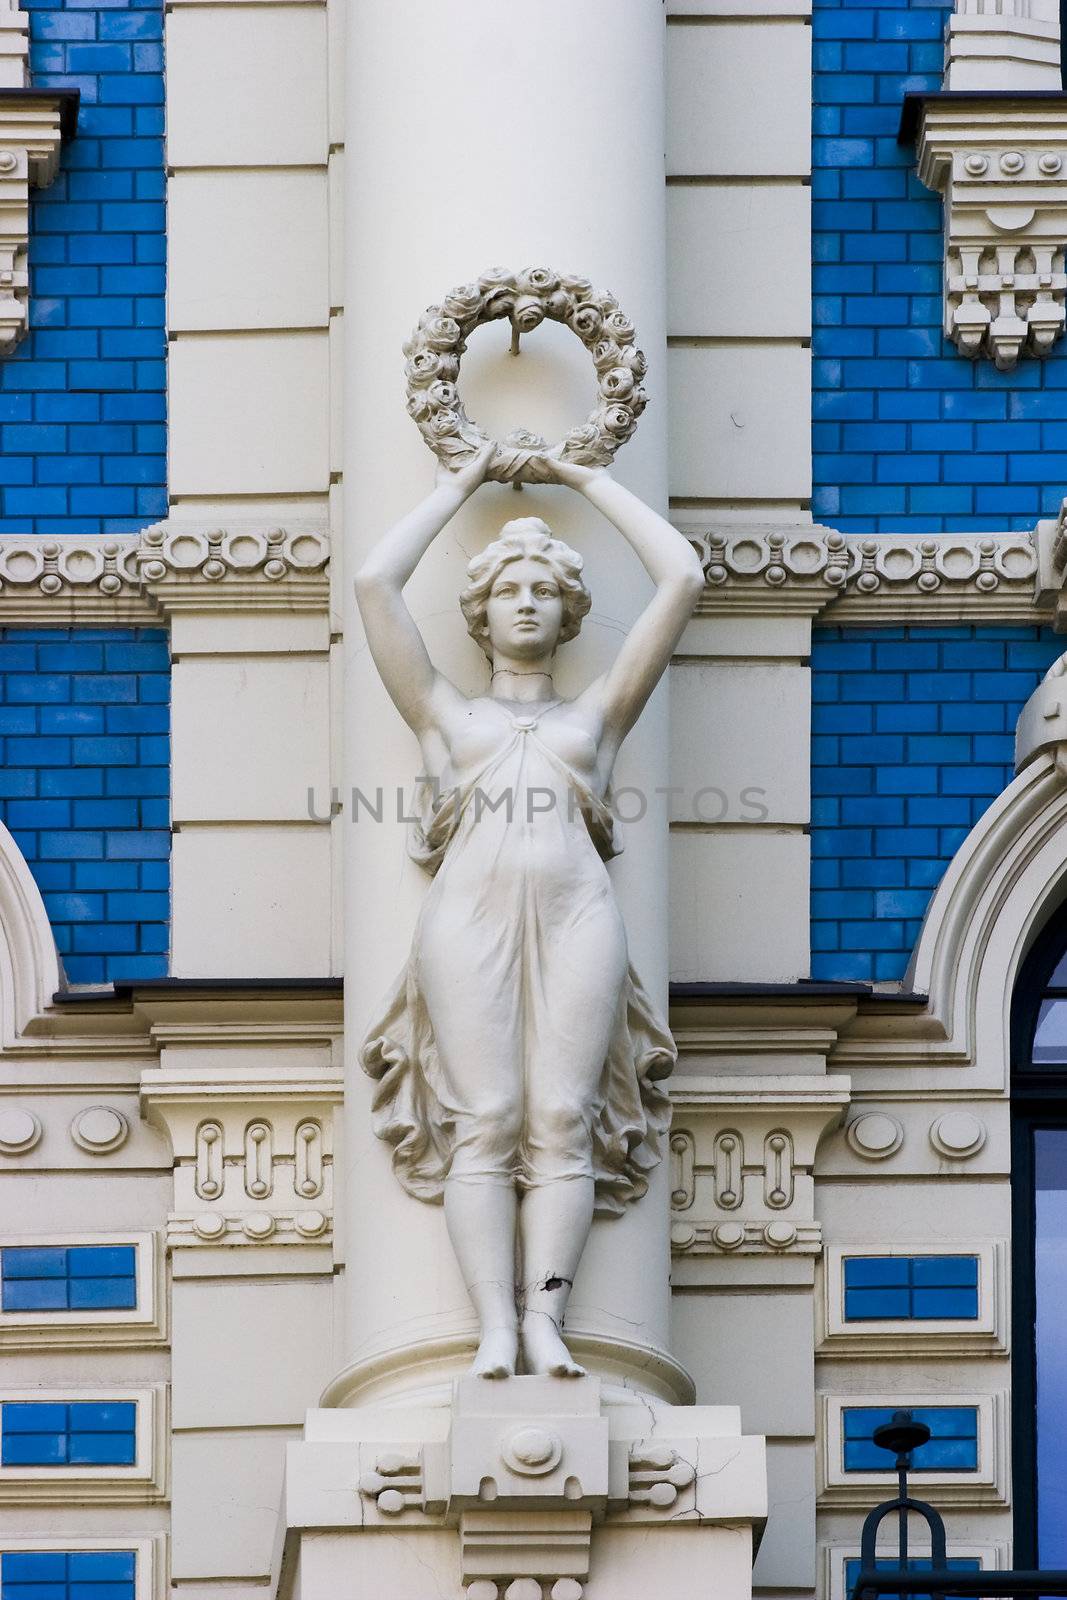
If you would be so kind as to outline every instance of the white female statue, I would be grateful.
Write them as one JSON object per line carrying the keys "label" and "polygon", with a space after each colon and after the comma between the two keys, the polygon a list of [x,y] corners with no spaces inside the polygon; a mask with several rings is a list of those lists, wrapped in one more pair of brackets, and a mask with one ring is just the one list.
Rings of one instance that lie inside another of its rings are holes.
{"label": "white female statue", "polygon": [[411,853],[434,875],[421,909],[408,964],[362,1049],[363,1066],[376,1079],[375,1130],[393,1146],[395,1172],[409,1193],[444,1204],[448,1232],[481,1327],[474,1372],[489,1379],[527,1373],[581,1376],[561,1336],[567,1300],[595,1213],[616,1214],[644,1192],[670,1115],[661,1080],[674,1066],[674,1044],[629,965],[625,932],[604,862],[617,852],[606,794],[617,754],[665,669],[704,584],[699,561],[684,537],[606,473],[546,456],[540,468],[545,481],[570,486],[601,511],[627,540],[657,585],[655,595],[630,630],[610,669],[571,702],[556,694],[551,671],[557,646],[576,635],[591,602],[581,577],[582,561],[537,518],[514,520],[470,565],[461,604],[470,632],[493,664],[488,692],[469,699],[435,669],[401,592],[431,543],[485,478],[492,444],[454,471],[440,468],[434,491],[378,543],[355,580],[372,657],[393,702],[419,740],[429,785]]}

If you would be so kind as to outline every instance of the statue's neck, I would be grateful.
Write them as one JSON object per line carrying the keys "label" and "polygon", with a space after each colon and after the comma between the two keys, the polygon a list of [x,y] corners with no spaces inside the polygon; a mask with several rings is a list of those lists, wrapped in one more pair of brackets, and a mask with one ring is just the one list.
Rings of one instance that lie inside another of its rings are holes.
{"label": "statue's neck", "polygon": [[551,673],[546,666],[542,669],[535,667],[520,666],[512,667],[498,661],[494,665],[490,686],[491,697],[512,702],[534,703],[558,700]]}

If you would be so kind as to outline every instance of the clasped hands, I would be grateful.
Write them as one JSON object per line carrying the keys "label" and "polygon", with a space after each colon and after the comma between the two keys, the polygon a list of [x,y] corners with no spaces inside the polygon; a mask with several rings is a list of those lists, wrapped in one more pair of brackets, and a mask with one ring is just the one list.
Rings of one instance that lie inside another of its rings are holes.
{"label": "clasped hands", "polygon": [[[561,484],[583,493],[592,481],[607,474],[606,468],[592,468],[568,461],[551,451],[531,455],[526,467],[527,481],[542,484]],[[455,468],[439,463],[435,480],[437,487],[448,487],[466,499],[484,482],[497,445],[490,441]]]}

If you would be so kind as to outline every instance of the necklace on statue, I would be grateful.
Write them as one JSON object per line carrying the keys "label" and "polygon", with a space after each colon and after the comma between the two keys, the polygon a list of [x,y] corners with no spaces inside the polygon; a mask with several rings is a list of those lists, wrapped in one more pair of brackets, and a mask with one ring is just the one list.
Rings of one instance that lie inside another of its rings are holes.
{"label": "necklace on statue", "polygon": [[524,672],[511,669],[496,669],[491,674],[491,681],[498,676],[503,675],[528,678],[535,677],[542,677],[552,681],[552,674],[547,672]]}

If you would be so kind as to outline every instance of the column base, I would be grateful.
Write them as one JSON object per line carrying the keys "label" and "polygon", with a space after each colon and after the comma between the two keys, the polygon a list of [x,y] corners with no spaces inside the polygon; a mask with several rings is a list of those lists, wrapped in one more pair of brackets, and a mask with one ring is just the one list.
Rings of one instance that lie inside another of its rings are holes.
{"label": "column base", "polygon": [[448,1405],[311,1411],[302,1441],[288,1447],[274,1585],[278,1600],[429,1600],[622,1600],[688,1600],[714,1591],[722,1600],[748,1600],[753,1554],[767,1512],[764,1440],[742,1436],[737,1407],[682,1407],[605,1395],[599,1379],[515,1378],[496,1382],[467,1377],[456,1381]]}

